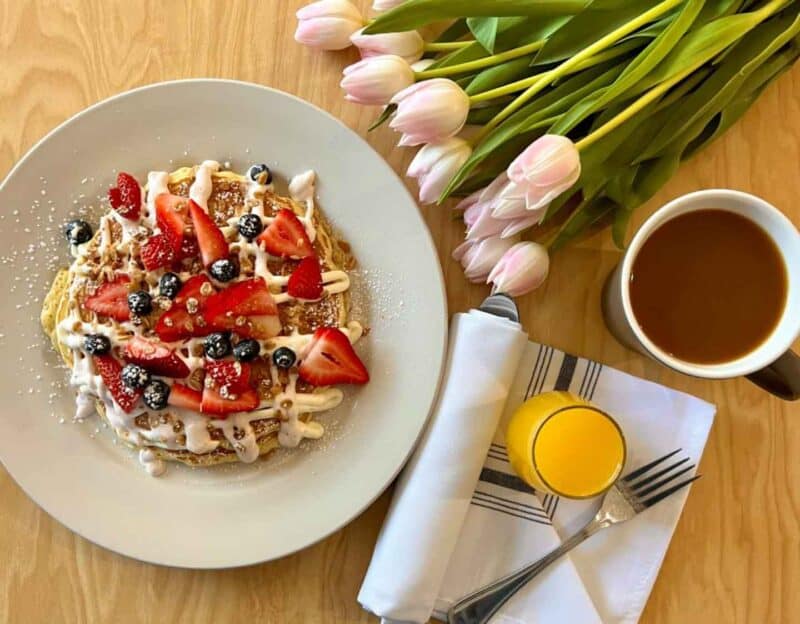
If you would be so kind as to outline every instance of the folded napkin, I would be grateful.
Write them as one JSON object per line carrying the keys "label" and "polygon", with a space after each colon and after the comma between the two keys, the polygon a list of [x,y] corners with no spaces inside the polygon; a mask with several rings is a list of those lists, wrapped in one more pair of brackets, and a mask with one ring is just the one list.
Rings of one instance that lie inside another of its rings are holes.
{"label": "folded napkin", "polygon": [[[472,498],[457,537],[440,535],[423,549],[417,548],[421,538],[405,543],[403,535],[388,534],[385,527],[391,524],[412,527],[420,534],[428,532],[428,506],[419,501],[409,507],[395,496],[359,598],[365,608],[388,619],[422,623],[430,616],[428,596],[436,594],[432,615],[442,619],[452,603],[471,591],[543,556],[592,517],[601,501],[571,501],[548,495],[537,495],[512,472],[506,453],[504,433],[508,418],[524,399],[547,390],[568,390],[586,398],[613,415],[625,433],[628,449],[627,471],[679,447],[695,461],[700,461],[716,408],[696,398],[536,343],[528,343],[518,365],[503,413],[475,481],[458,483],[458,490],[471,489]],[[689,491],[687,487],[630,522],[599,533],[546,570],[509,601],[494,618],[496,622],[632,623],[638,620],[652,587]],[[408,465],[402,481],[439,481],[438,472]],[[424,438],[425,445],[435,449],[454,444],[453,434],[438,441],[431,427]],[[424,577],[430,560],[449,561],[443,576]],[[391,564],[399,558],[416,561],[415,569]],[[442,500],[449,499],[452,483],[435,493]],[[374,602],[371,590],[380,585],[382,601]],[[459,431],[467,433],[470,420],[463,420]]]}

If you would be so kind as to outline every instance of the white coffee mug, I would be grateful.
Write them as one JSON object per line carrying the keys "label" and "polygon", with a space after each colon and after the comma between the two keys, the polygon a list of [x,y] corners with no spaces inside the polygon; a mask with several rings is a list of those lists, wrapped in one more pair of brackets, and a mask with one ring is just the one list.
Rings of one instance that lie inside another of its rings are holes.
{"label": "white coffee mug", "polygon": [[[729,378],[744,376],[782,399],[793,400],[800,398],[800,358],[789,349],[800,332],[800,232],[785,215],[766,201],[752,195],[734,190],[712,189],[687,194],[670,202],[655,212],[635,234],[620,263],[611,274],[605,286],[602,299],[603,312],[607,327],[621,343],[683,373],[704,378]],[[632,310],[629,288],[632,268],[638,252],[653,232],[664,223],[680,215],[703,209],[721,209],[736,213],[751,220],[765,230],[775,243],[783,258],[788,277],[787,300],[782,315],[769,337],[754,350],[734,360],[716,364],[697,364],[678,359],[662,350],[650,340],[636,320]]]}

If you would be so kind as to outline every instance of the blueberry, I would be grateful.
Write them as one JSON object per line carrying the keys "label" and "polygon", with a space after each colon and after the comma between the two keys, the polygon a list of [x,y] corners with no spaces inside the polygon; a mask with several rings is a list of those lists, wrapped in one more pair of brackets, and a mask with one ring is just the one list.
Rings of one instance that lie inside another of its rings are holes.
{"label": "blueberry", "polygon": [[141,316],[149,314],[152,310],[152,299],[149,293],[142,290],[129,293],[127,299],[130,310],[134,315]]}
{"label": "blueberry", "polygon": [[214,261],[209,268],[209,272],[213,278],[221,282],[226,282],[230,281],[239,275],[239,267],[237,263],[228,258],[225,258]]}
{"label": "blueberry", "polygon": [[64,229],[65,236],[71,245],[79,245],[87,242],[93,237],[93,231],[91,225],[85,221],[78,218],[67,223]]}
{"label": "blueberry", "polygon": [[182,288],[183,284],[180,278],[177,274],[171,272],[167,272],[159,279],[159,289],[160,295],[168,297],[170,299],[174,299]]}
{"label": "blueberry", "polygon": [[231,353],[231,344],[229,336],[225,333],[216,332],[208,335],[204,343],[205,354],[212,359],[221,359]]}
{"label": "blueberry", "polygon": [[123,384],[132,389],[140,389],[146,386],[150,380],[150,374],[140,365],[129,363],[124,366],[121,372],[121,377]]}
{"label": "blueberry", "polygon": [[143,393],[143,402],[150,408],[156,410],[164,409],[167,405],[171,389],[170,386],[160,379],[153,379],[146,384]]}
{"label": "blueberry", "polygon": [[274,351],[272,358],[274,363],[278,368],[287,369],[291,368],[296,361],[296,355],[294,351],[287,347],[281,347]]}
{"label": "blueberry", "polygon": [[250,361],[256,358],[260,352],[260,345],[258,341],[253,339],[248,339],[238,342],[233,348],[233,353],[234,357],[237,361],[244,362]]}
{"label": "blueberry", "polygon": [[261,163],[259,164],[255,164],[250,167],[248,171],[248,176],[252,181],[267,185],[272,182],[272,175],[270,169],[266,164]]}
{"label": "blueberry", "polygon": [[238,228],[240,235],[249,241],[251,241],[257,237],[263,230],[263,226],[260,216],[249,213],[241,216],[238,221]]}
{"label": "blueberry", "polygon": [[108,337],[100,334],[90,334],[85,337],[84,342],[84,350],[91,355],[103,355],[108,353],[111,348],[111,343]]}

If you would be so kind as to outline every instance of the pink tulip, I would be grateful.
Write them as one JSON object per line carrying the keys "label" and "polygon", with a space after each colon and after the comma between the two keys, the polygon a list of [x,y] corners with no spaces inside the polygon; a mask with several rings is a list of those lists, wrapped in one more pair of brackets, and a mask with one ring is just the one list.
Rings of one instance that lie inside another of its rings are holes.
{"label": "pink tulip", "polygon": [[515,297],[525,294],[539,287],[546,279],[549,269],[549,258],[546,248],[539,244],[531,242],[519,242],[506,251],[488,275],[486,282],[493,284],[492,293],[502,292]]}
{"label": "pink tulip", "polygon": [[501,174],[488,186],[484,189],[474,193],[457,205],[456,209],[465,210],[463,215],[467,230],[467,239],[473,240],[498,235],[503,238],[508,238],[540,222],[544,214],[544,209],[535,211],[528,211],[524,209],[524,202],[520,205],[522,209],[505,214],[498,210],[498,206],[509,199],[503,197],[503,191],[511,184],[505,174]]}
{"label": "pink tulip", "polygon": [[467,160],[472,152],[470,145],[466,141],[453,137],[440,142],[426,144],[419,150],[409,166],[407,176],[416,178],[419,186],[419,199],[421,203],[429,204],[436,201],[456,173]]}
{"label": "pink tulip", "polygon": [[545,135],[537,139],[510,164],[507,170],[508,178],[519,186],[518,193],[524,193],[527,210],[534,210],[544,207],[576,183],[581,173],[580,157],[577,149],[569,138],[557,135]]}
{"label": "pink tulip", "polygon": [[414,83],[414,73],[406,61],[397,56],[385,55],[365,59],[347,67],[343,71],[344,77],[340,85],[346,92],[346,99],[363,105],[383,105],[388,104],[392,97],[398,92]]}
{"label": "pink tulip", "polygon": [[409,63],[413,63],[422,57],[424,49],[424,41],[416,30],[386,33],[374,35],[364,35],[361,28],[350,37],[351,42],[359,49],[362,58],[388,54],[398,56],[404,59]]}
{"label": "pink tulip", "polygon": [[406,0],[374,0],[372,7],[377,12],[393,9],[401,4]]}
{"label": "pink tulip", "polygon": [[398,145],[409,146],[439,142],[458,133],[465,124],[470,106],[469,97],[454,81],[440,78],[419,82],[396,94],[391,101],[397,105],[397,111],[390,123],[390,127],[403,134]]}
{"label": "pink tulip", "polygon": [[297,12],[298,24],[295,34],[295,40],[310,47],[326,50],[337,50],[346,48],[351,45],[350,36],[363,26],[365,21],[358,9],[349,0],[319,0],[301,8]]}
{"label": "pink tulip", "polygon": [[476,241],[466,241],[454,251],[453,257],[462,264],[466,278],[474,283],[483,283],[492,269],[501,258],[515,243],[515,239],[504,239],[497,237],[491,237]]}

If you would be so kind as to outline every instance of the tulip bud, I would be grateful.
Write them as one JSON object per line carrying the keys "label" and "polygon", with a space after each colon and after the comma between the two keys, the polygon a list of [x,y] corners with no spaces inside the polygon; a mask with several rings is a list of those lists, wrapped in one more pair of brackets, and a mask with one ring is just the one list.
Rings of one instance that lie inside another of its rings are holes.
{"label": "tulip bud", "polygon": [[525,294],[539,287],[546,279],[549,269],[549,257],[547,251],[542,245],[531,242],[519,242],[506,251],[488,275],[486,282],[493,284],[492,293],[502,292],[514,297]]}
{"label": "tulip bud", "polygon": [[298,24],[295,34],[295,40],[310,47],[326,50],[337,50],[351,46],[350,36],[364,25],[364,19],[358,9],[349,0],[319,0],[301,8],[297,12]]}
{"label": "tulip bud", "polygon": [[472,151],[468,143],[460,138],[452,137],[443,141],[424,145],[417,153],[407,169],[407,176],[416,178],[419,186],[419,199],[421,203],[434,203],[438,198],[457,172],[470,156]]}
{"label": "tulip bud", "polygon": [[438,142],[457,134],[465,124],[470,107],[469,96],[453,81],[440,78],[419,82],[396,94],[391,101],[397,105],[397,110],[389,125],[403,135],[398,145],[407,146]]}
{"label": "tulip bud", "polygon": [[569,138],[557,135],[545,135],[537,139],[510,164],[507,170],[508,179],[520,186],[519,192],[524,192],[527,210],[534,210],[546,206],[574,184],[580,176],[581,168],[579,152]]}
{"label": "tulip bud", "polygon": [[413,63],[422,57],[424,49],[424,41],[416,30],[386,33],[374,35],[364,35],[361,28],[350,37],[351,42],[359,49],[362,58],[388,54],[398,56],[404,59],[409,63]]}
{"label": "tulip bud", "polygon": [[477,241],[466,241],[454,251],[454,258],[461,262],[466,278],[474,283],[484,283],[492,268],[515,243],[514,239],[502,239],[495,236]]}
{"label": "tulip bud", "polygon": [[366,59],[345,68],[343,72],[344,77],[340,85],[346,92],[346,99],[363,105],[387,105],[395,94],[414,83],[414,73],[406,61],[397,56],[385,55]]}
{"label": "tulip bud", "polygon": [[393,9],[401,4],[406,0],[374,0],[372,7],[377,12]]}

